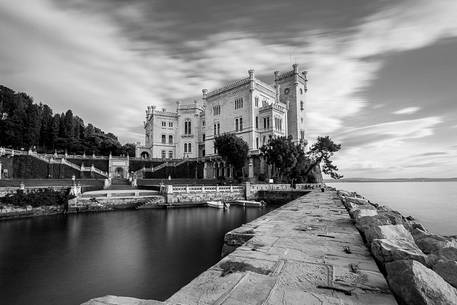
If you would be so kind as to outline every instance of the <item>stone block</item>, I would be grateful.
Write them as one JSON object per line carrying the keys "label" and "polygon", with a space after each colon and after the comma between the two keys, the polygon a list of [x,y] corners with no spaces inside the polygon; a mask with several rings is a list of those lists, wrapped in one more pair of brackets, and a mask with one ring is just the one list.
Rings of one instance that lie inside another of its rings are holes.
{"label": "stone block", "polygon": [[413,229],[413,236],[416,244],[424,253],[428,254],[436,252],[443,248],[452,247],[457,247],[457,240],[453,238],[445,237],[438,235],[429,233],[419,229]]}
{"label": "stone block", "polygon": [[354,210],[352,214],[354,219],[357,221],[358,220],[363,217],[375,216],[378,214],[376,210],[375,209],[371,209],[362,208],[355,210]]}
{"label": "stone block", "polygon": [[351,197],[346,197],[346,201],[349,202],[354,203],[358,205],[368,205],[370,204],[368,200],[363,198]]}
{"label": "stone block", "polygon": [[381,226],[375,226],[369,227],[367,231],[364,232],[367,242],[371,244],[371,242],[375,239],[399,240],[405,240],[414,243],[414,240],[410,232],[402,225],[383,225]]}
{"label": "stone block", "polygon": [[457,261],[450,261],[440,260],[433,266],[433,270],[438,274],[446,281],[453,286],[457,288]]}
{"label": "stone block", "polygon": [[457,290],[449,284],[433,270],[429,269],[419,262],[412,260],[400,260],[386,264],[387,278],[389,285],[399,301],[403,304],[412,305],[430,305],[434,304],[447,305],[453,305],[457,304]]}
{"label": "stone block", "polygon": [[108,295],[103,297],[98,298],[89,300],[89,301],[82,304],[80,305],[166,305],[170,303],[168,303],[152,300],[146,300],[128,297],[124,297]]}
{"label": "stone block", "polygon": [[395,240],[381,239],[374,239],[371,244],[371,251],[376,260],[384,264],[390,262],[398,260],[416,260],[420,262],[425,265],[428,265],[427,256],[416,246],[414,242],[407,240],[399,239]]}

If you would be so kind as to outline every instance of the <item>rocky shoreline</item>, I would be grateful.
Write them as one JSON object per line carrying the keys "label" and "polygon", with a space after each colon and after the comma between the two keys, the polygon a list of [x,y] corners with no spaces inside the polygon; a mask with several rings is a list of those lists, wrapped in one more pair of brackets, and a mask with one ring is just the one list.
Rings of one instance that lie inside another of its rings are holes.
{"label": "rocky shoreline", "polygon": [[337,194],[348,211],[356,226],[367,244],[381,271],[385,276],[392,291],[400,304],[409,305],[434,304],[457,304],[457,238],[449,236],[441,236],[430,232],[420,224],[416,222],[410,217],[405,217],[398,212],[372,202],[357,193],[338,190]]}

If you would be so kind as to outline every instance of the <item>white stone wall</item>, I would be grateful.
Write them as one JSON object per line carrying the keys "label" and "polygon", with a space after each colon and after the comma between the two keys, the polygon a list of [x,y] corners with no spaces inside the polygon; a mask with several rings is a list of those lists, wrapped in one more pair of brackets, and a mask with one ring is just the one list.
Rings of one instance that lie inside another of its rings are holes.
{"label": "white stone wall", "polygon": [[[306,98],[306,75],[298,71],[298,66],[294,65],[293,70],[283,74],[275,73],[275,85],[269,85],[255,78],[253,70],[248,71],[248,76],[227,86],[208,93],[207,90],[203,90],[203,100],[192,104],[182,105],[178,102],[176,112],[156,111],[154,107],[148,107],[145,128],[146,133],[145,146],[137,148],[137,155],[146,149],[150,150],[153,158],[162,158],[162,151],[166,152],[167,159],[171,150],[174,158],[193,158],[202,156],[204,151],[205,156],[215,155],[214,146],[215,135],[214,128],[216,124],[216,134],[233,133],[247,142],[251,151],[258,149],[267,142],[270,137],[292,135],[295,140],[299,140],[306,127],[305,108]],[[191,121],[192,134],[185,134],[185,120]],[[236,119],[242,119],[242,129],[236,130]],[[243,99],[243,107],[235,107],[236,99]],[[275,118],[279,119],[282,123],[282,129],[277,128]],[[214,106],[220,107],[220,113],[214,113]],[[269,126],[264,126],[264,118],[268,118]],[[166,135],[166,144],[162,144],[162,135]],[[173,144],[169,143],[169,135],[173,135]],[[166,126],[162,126],[162,121],[166,121]],[[168,126],[171,121],[174,127]],[[301,101],[303,101],[303,111],[301,107]],[[187,152],[184,148],[185,143],[187,147]],[[258,122],[256,128],[256,117]],[[190,143],[191,150],[188,149]]]}

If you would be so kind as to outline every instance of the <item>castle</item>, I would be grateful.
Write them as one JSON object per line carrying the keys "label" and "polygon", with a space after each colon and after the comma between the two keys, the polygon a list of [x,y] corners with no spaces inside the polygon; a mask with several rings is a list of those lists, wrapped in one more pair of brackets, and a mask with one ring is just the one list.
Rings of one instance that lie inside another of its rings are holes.
{"label": "castle", "polygon": [[[268,142],[269,138],[280,136],[292,136],[293,140],[297,142],[305,140],[306,121],[305,116],[305,107],[307,87],[307,71],[300,72],[298,65],[294,63],[292,70],[284,73],[274,72],[274,84],[268,84],[255,77],[254,70],[248,70],[248,77],[238,80],[218,89],[211,91],[203,88],[201,100],[188,104],[177,103],[175,112],[157,110],[155,106],[148,106],[146,111],[145,132],[145,145],[139,145],[136,149],[136,157],[168,159],[203,158],[207,160],[217,160],[217,153],[213,145],[215,137],[224,133],[233,133],[247,142],[250,150],[249,171],[249,176],[254,175],[254,157],[259,154],[259,148]],[[231,176],[231,168],[218,161],[205,162],[205,177]]]}

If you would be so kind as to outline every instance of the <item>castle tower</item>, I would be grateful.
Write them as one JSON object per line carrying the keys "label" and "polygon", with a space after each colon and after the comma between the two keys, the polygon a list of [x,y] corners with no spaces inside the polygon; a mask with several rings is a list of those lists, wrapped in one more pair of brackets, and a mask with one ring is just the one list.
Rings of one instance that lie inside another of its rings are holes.
{"label": "castle tower", "polygon": [[275,85],[280,88],[279,97],[280,102],[289,105],[287,115],[287,127],[288,135],[292,135],[294,142],[305,141],[306,127],[306,103],[307,81],[307,71],[300,72],[299,69],[298,64],[294,64],[292,70],[281,74],[277,71],[274,72],[275,80]]}

